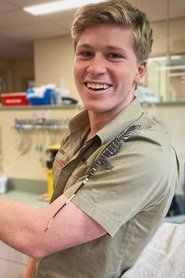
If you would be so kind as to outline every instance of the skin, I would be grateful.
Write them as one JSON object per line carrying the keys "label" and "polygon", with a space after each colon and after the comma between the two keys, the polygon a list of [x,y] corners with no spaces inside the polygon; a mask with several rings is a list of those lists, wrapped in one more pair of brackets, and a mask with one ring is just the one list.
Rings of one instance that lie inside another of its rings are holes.
{"label": "skin", "polygon": [[92,240],[105,234],[104,229],[91,218],[71,202],[70,202],[55,219],[49,229],[45,231],[48,224],[53,215],[67,200],[66,196],[62,195],[53,202],[53,203],[43,208],[36,208],[20,202],[11,201],[3,197],[0,197],[0,239],[9,245],[22,252],[32,257],[41,258],[57,251],[66,249],[70,247],[75,246],[87,241]]}
{"label": "skin", "polygon": [[[146,70],[147,60],[138,63],[132,44],[132,32],[130,29],[120,26],[104,24],[88,28],[80,35],[76,48],[74,63],[74,75],[76,86],[85,107],[88,109],[91,129],[88,137],[92,136],[105,125],[109,122],[123,109],[133,100],[136,86],[143,76]],[[105,87],[97,90],[92,87],[98,84]]]}
{"label": "skin", "polygon": [[[113,25],[101,25],[86,29],[80,36],[75,50],[74,71],[75,82],[81,98],[85,106],[89,110],[90,129],[88,137],[92,136],[100,129],[109,122],[123,109],[133,100],[136,86],[144,74],[146,67],[146,60],[138,64],[132,45],[132,34],[130,30],[125,28]],[[48,230],[44,231],[53,215],[67,200],[66,196],[62,195],[45,208],[37,208],[18,202],[11,201],[3,197],[0,197],[0,239],[9,245],[30,256],[36,258],[41,258],[58,251],[84,243],[105,235],[106,231],[90,217],[77,207],[71,201],[57,216]],[[23,278],[30,278],[32,271],[37,260],[33,259],[30,263],[24,274]],[[94,86],[104,86],[100,89],[95,91]]]}

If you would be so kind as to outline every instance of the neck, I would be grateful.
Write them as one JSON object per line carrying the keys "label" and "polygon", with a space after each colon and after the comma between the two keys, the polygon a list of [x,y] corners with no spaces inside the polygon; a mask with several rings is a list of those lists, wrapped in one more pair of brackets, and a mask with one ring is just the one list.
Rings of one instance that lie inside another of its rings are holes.
{"label": "neck", "polygon": [[110,118],[104,115],[99,114],[95,113],[91,112],[93,111],[88,111],[89,117],[90,128],[89,132],[87,136],[87,139],[90,139],[92,137],[100,130],[112,120],[112,117],[110,117]]}
{"label": "neck", "polygon": [[115,109],[114,109],[104,112],[101,113],[92,111],[93,110],[88,110],[89,120],[90,126],[90,130],[88,135],[88,139],[89,138],[93,136],[101,129],[110,122],[111,122],[114,117],[122,110],[126,108],[133,100],[134,98],[133,94],[130,94],[127,100],[125,100],[124,105],[122,104],[118,107]]}

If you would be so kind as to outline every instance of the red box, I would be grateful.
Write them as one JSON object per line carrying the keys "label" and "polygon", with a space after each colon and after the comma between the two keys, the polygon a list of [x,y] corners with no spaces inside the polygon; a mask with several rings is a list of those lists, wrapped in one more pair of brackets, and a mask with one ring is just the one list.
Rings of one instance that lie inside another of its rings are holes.
{"label": "red box", "polygon": [[25,92],[22,92],[18,93],[5,93],[1,94],[1,101],[3,106],[13,106],[28,105],[29,103],[27,98],[26,97],[27,94]]}

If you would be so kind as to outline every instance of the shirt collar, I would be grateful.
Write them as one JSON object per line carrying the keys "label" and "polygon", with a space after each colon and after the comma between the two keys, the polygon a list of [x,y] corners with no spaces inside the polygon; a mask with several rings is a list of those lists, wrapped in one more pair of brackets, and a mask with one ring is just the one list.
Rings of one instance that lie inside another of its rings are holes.
{"label": "shirt collar", "polygon": [[[112,121],[105,126],[99,131],[98,130],[97,135],[100,139],[102,144],[107,142],[111,140],[129,126],[131,125],[142,115],[143,111],[139,102],[137,98],[135,98],[132,102],[117,115],[116,116]],[[73,142],[74,142],[78,140],[82,141],[86,135],[89,130],[90,127],[89,122],[88,112],[87,110],[83,110],[83,111],[79,113],[70,120],[69,125],[70,134]]]}
{"label": "shirt collar", "polygon": [[87,110],[83,110],[72,118],[69,122],[69,126],[70,138],[71,142],[81,142],[85,139],[84,138],[88,132],[90,128],[89,121],[88,112]]}
{"label": "shirt collar", "polygon": [[116,136],[119,134],[124,130],[130,126],[142,115],[143,111],[139,102],[137,98],[136,97],[133,101],[118,114],[116,116],[113,120],[101,129],[97,134],[100,138],[103,144],[111,140]]}

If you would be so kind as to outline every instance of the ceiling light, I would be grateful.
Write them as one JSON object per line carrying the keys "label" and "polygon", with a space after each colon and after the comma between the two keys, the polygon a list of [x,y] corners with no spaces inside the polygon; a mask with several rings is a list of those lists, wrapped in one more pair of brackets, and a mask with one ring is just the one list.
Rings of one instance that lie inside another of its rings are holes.
{"label": "ceiling light", "polygon": [[96,0],[64,0],[62,1],[54,1],[42,4],[35,5],[31,6],[24,7],[23,10],[31,14],[36,16],[41,15],[58,12],[71,9],[78,8],[83,5],[94,3],[97,3],[102,2],[104,1]]}
{"label": "ceiling light", "polygon": [[181,60],[182,58],[182,56],[178,55],[174,55],[170,56],[170,59],[173,60]]}
{"label": "ceiling light", "polygon": [[168,59],[171,60],[178,60],[182,59],[182,56],[178,55],[170,55],[172,56],[167,57],[169,56],[161,56],[151,57],[148,59],[150,63],[151,62],[154,61],[154,62],[157,61],[167,61]]}
{"label": "ceiling light", "polygon": [[171,77],[180,77],[181,75],[181,77],[185,75],[185,72],[177,72],[175,73],[169,73],[168,76]]}
{"label": "ceiling light", "polygon": [[171,65],[173,66],[162,66],[157,68],[157,70],[161,71],[164,70],[178,70],[183,69],[181,70],[185,69],[185,65],[179,65],[175,66]]}
{"label": "ceiling light", "polygon": [[152,62],[155,61],[153,62],[158,61],[165,61],[167,59],[166,56],[158,56],[160,57],[157,56],[155,57],[151,57],[147,60],[150,62]]}

